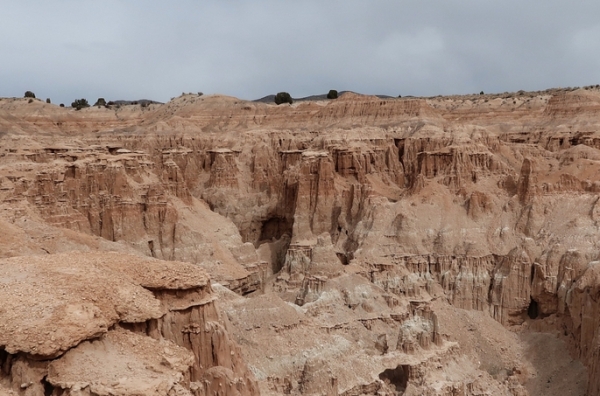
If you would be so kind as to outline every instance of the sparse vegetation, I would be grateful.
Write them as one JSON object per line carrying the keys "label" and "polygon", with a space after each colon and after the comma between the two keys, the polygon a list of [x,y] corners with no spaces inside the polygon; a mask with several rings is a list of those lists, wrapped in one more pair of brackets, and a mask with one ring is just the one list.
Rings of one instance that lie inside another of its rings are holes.
{"label": "sparse vegetation", "polygon": [[106,106],[107,103],[106,102],[104,98],[98,98],[94,105],[94,106],[98,106],[98,107],[102,106]]}
{"label": "sparse vegetation", "polygon": [[333,89],[328,92],[327,97],[329,99],[337,99],[338,97],[338,91]]}
{"label": "sparse vegetation", "polygon": [[59,106],[59,107],[63,107],[64,109],[65,106],[62,102]]}
{"label": "sparse vegetation", "polygon": [[292,104],[293,102],[293,100],[290,94],[286,92],[280,92],[275,96],[274,100],[277,105],[279,105],[283,103],[287,103]]}
{"label": "sparse vegetation", "polygon": [[24,98],[36,98],[35,94],[31,91],[26,91],[24,95]]}
{"label": "sparse vegetation", "polygon": [[51,104],[51,99],[49,98],[47,98],[46,101],[47,104]]}
{"label": "sparse vegetation", "polygon": [[88,102],[85,98],[80,98],[82,99],[76,99],[73,103],[72,101],[71,107],[77,109],[75,110],[80,110],[83,108],[90,107],[89,103]]}
{"label": "sparse vegetation", "polygon": [[481,90],[480,95],[484,95],[484,91],[482,91]]}

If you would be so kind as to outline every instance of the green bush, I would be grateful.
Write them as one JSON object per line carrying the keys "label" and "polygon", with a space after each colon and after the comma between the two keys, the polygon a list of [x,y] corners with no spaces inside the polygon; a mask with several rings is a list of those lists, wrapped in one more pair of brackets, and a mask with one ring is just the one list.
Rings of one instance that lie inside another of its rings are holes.
{"label": "green bush", "polygon": [[338,97],[338,91],[336,90],[330,90],[328,94],[327,95],[327,99],[337,99]]}
{"label": "green bush", "polygon": [[51,102],[50,98],[47,98],[46,101],[47,104],[51,104]]}
{"label": "green bush", "polygon": [[286,92],[280,92],[275,96],[274,100],[277,105],[279,105],[283,103],[287,103],[292,104],[293,102],[293,100],[290,94]]}
{"label": "green bush", "polygon": [[89,103],[88,102],[85,98],[80,98],[82,99],[76,99],[73,103],[72,101],[71,107],[77,109],[75,110],[80,110],[83,108],[90,107]]}
{"label": "green bush", "polygon": [[26,91],[24,95],[25,98],[36,98],[35,94],[31,91]]}
{"label": "green bush", "polygon": [[484,91],[482,91],[481,90],[480,95],[484,95]]}
{"label": "green bush", "polygon": [[106,102],[104,98],[98,98],[94,105],[95,106],[106,106],[107,103]]}
{"label": "green bush", "polygon": [[65,106],[62,102],[59,106],[64,108]]}

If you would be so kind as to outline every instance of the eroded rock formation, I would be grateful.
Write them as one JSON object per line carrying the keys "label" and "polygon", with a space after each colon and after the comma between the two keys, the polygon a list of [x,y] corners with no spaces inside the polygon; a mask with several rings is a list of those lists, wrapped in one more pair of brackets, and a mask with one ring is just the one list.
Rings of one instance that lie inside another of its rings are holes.
{"label": "eroded rock formation", "polygon": [[0,313],[0,384],[20,395],[133,395],[208,395],[227,390],[227,394],[258,395],[257,387],[241,356],[240,348],[232,341],[214,304],[215,296],[206,273],[196,266],[187,263],[162,261],[113,253],[70,253],[64,254],[4,259],[0,264],[2,279],[0,294],[3,304]]}
{"label": "eroded rock formation", "polygon": [[[40,102],[9,99],[0,100],[0,228],[0,253],[4,257],[72,251],[107,250],[191,263],[206,270],[213,280],[229,288],[219,290],[234,337],[243,349],[211,353],[204,347],[220,333],[218,345],[233,345],[220,320],[205,319],[201,327],[172,326],[219,315],[211,303],[165,312],[165,306],[205,297],[150,290],[158,311],[139,322],[114,319],[129,331],[102,342],[117,343],[125,337],[150,337],[155,342],[172,342],[192,352],[202,368],[183,369],[184,356],[173,366],[184,378],[171,383],[202,395],[204,384],[222,380],[227,390],[252,388],[252,382],[239,382],[235,368],[250,364],[263,394],[406,394],[449,395],[493,394],[522,395],[535,388],[534,371],[544,372],[525,356],[507,353],[523,347],[506,329],[524,333],[529,328],[557,331],[588,370],[589,383],[569,383],[571,394],[599,394],[600,359],[596,264],[599,259],[600,138],[598,134],[599,88],[496,95],[387,99],[345,93],[336,101],[297,103],[291,106],[276,106],[224,97],[184,95],[160,106],[89,109],[76,112]],[[34,345],[53,359],[61,359],[99,331],[91,320],[89,333],[71,344],[28,344],[21,333],[7,337],[4,350],[32,354]],[[478,349],[466,344],[452,319],[470,313],[466,321],[487,338]],[[502,331],[504,339],[496,345],[487,341]],[[486,355],[508,355],[488,364]],[[560,394],[564,389],[557,385],[546,394]],[[103,347],[90,342],[89,351]]]}

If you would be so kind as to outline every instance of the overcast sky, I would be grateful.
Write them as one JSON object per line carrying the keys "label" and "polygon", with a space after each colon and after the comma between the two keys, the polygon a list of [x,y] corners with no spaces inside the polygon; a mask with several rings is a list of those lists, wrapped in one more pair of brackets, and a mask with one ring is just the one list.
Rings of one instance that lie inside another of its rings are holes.
{"label": "overcast sky", "polygon": [[297,0],[179,0],[170,2],[146,0],[0,0],[0,96],[22,96],[26,90],[33,90],[38,97],[66,103],[83,96],[92,102],[100,96],[108,100],[145,98],[165,101],[184,92],[220,93],[252,100],[279,91],[289,91],[294,98],[326,92],[330,89],[351,90],[367,94],[408,95],[430,95],[480,92],[498,92],[600,84],[600,1],[528,0],[361,0]]}

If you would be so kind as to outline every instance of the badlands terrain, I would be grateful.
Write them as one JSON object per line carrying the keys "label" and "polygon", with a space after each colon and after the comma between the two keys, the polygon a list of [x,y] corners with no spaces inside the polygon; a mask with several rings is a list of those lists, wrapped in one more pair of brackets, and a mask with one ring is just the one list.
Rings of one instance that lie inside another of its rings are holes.
{"label": "badlands terrain", "polygon": [[183,95],[165,104],[105,106],[77,110],[20,98],[0,98],[0,396],[209,395],[409,395],[440,396],[495,395],[600,395],[600,88],[591,87],[508,94],[389,99],[346,93],[335,100],[307,101],[279,106],[216,95]]}

